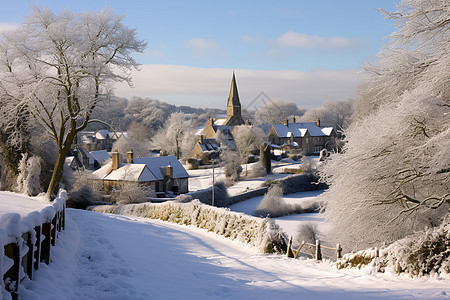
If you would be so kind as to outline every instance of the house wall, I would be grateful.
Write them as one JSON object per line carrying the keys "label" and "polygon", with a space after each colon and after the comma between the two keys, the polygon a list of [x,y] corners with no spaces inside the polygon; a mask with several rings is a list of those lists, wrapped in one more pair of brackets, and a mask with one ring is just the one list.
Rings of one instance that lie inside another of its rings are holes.
{"label": "house wall", "polygon": [[130,187],[137,186],[149,188],[156,192],[162,191],[163,190],[163,186],[162,181],[145,182],[126,181],[104,180],[103,183],[104,191],[108,194],[110,194],[113,190],[117,190],[121,189],[125,187]]}

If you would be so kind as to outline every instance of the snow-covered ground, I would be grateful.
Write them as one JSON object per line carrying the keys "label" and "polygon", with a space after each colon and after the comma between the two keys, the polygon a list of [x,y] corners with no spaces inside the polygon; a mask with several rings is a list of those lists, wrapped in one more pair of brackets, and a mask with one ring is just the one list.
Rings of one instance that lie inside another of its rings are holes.
{"label": "snow-covered ground", "polygon": [[[299,164],[292,161],[291,163],[277,162],[273,162],[274,169],[274,174],[271,174],[265,177],[256,178],[247,180],[242,180],[237,182],[232,186],[228,187],[228,191],[231,196],[255,189],[260,188],[266,180],[277,180],[290,175],[288,174],[281,174],[282,170],[287,167],[291,168],[295,168],[299,166]],[[213,171],[211,167],[210,169],[187,170],[190,176],[189,181],[189,190],[192,191],[209,188],[212,184]],[[215,181],[225,180],[225,175],[222,167],[215,167],[214,174]],[[250,163],[247,167],[249,172],[250,172],[255,163]],[[245,172],[245,165],[242,165],[243,171],[241,175],[244,176]]]}
{"label": "snow-covered ground", "polygon": [[0,191],[0,217],[6,214],[11,213],[18,213],[22,217],[24,217],[30,213],[34,211],[40,211],[44,208],[53,204],[44,197],[31,197],[24,195],[6,191]]}
{"label": "snow-covered ground", "polygon": [[446,279],[426,278],[414,279],[388,274],[371,275],[362,270],[336,270],[330,263],[299,259],[289,259],[284,256],[258,254],[252,249],[199,229],[171,224],[154,220],[101,214],[87,211],[67,209],[68,220],[66,228],[52,251],[53,261],[48,265],[43,265],[35,272],[34,281],[25,280],[20,289],[21,299],[223,299],[357,299],[447,299],[450,294],[450,281]]}
{"label": "snow-covered ground", "polygon": [[[322,214],[318,213],[309,213],[305,214],[298,214],[274,218],[276,222],[288,235],[295,236],[299,225],[310,222],[318,225],[318,229],[324,236],[329,231],[328,224],[325,223]],[[309,202],[316,199],[319,195],[323,193],[323,190],[318,190],[316,191],[312,191],[302,192],[285,195],[283,197],[284,201],[288,203],[296,203]],[[264,196],[258,196],[230,206],[230,210],[238,212],[243,212],[247,214],[252,215],[263,197]]]}

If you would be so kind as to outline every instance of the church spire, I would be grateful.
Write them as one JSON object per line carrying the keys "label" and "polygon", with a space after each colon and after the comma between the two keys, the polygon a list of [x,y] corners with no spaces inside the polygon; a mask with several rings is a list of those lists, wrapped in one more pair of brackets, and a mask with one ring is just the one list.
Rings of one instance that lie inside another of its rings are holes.
{"label": "church spire", "polygon": [[233,71],[233,74],[231,84],[230,91],[227,104],[227,118],[226,125],[228,125],[232,126],[244,124],[244,120],[242,119],[241,112],[241,106],[239,98],[237,86],[235,77],[235,73]]}
{"label": "church spire", "polygon": [[237,86],[235,78],[235,74],[233,70],[233,74],[231,84],[230,91],[227,104],[227,107],[234,106],[239,106],[240,108],[240,104]]}

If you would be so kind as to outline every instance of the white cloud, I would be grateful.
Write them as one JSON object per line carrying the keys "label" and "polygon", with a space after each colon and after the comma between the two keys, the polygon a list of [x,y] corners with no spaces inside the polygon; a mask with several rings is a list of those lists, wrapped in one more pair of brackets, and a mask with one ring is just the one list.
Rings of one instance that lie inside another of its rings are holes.
{"label": "white cloud", "polygon": [[196,107],[208,107],[225,108],[231,80],[232,72],[235,71],[242,106],[254,109],[261,104],[256,98],[262,91],[274,99],[279,99],[292,101],[305,108],[319,107],[325,101],[345,100],[354,96],[354,92],[359,82],[356,74],[357,70],[319,70],[308,72],[281,70],[268,71],[260,70],[207,68],[201,68],[185,66],[167,65],[143,65],[141,70],[133,73],[133,90],[124,84],[117,84],[116,89],[116,95],[123,97],[137,96],[157,99],[178,105],[188,105]]}
{"label": "white cloud", "polygon": [[361,46],[361,41],[360,39],[340,37],[330,37],[326,38],[324,37],[314,36],[290,31],[283,34],[277,38],[275,42],[279,46],[287,48],[317,48],[340,49],[350,49],[357,48]]}
{"label": "white cloud", "polygon": [[211,51],[215,51],[220,49],[219,45],[214,41],[198,38],[193,38],[185,42],[185,46],[190,50],[192,55],[200,57],[202,57],[210,53]]}

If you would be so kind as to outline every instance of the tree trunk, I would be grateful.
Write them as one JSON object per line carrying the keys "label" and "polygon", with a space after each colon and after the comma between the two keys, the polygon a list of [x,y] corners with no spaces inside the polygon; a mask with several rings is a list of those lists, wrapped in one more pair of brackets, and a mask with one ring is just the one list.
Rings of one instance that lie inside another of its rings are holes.
{"label": "tree trunk", "polygon": [[63,149],[59,151],[55,165],[50,183],[47,190],[46,196],[51,200],[55,199],[57,196],[59,189],[60,183],[62,178],[65,160],[66,157],[69,151],[70,147],[66,148],[65,146]]}
{"label": "tree trunk", "polygon": [[53,173],[46,195],[51,201],[56,198],[59,190],[60,184],[62,178],[64,167],[66,157],[69,151],[76,136],[77,131],[75,129],[76,123],[71,124],[71,129],[68,133],[65,141],[62,148],[59,148],[58,152],[58,156],[55,165]]}

